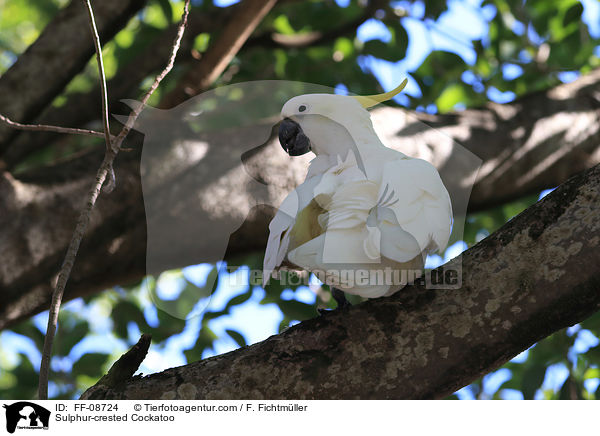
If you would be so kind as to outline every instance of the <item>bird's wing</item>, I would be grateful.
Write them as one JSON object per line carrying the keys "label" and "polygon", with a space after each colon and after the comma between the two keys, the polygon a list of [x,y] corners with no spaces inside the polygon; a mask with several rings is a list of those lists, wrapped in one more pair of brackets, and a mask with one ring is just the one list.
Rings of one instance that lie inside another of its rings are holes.
{"label": "bird's wing", "polygon": [[[445,249],[451,232],[452,224],[452,209],[449,195],[435,167],[425,160],[412,158],[394,160],[384,165],[379,195],[384,202],[389,196],[388,206],[394,213],[397,223],[388,223],[399,225],[415,239],[419,249],[426,252]],[[389,195],[393,190],[393,196]]]}
{"label": "bird's wing", "polygon": [[302,218],[303,213],[307,208],[311,210],[311,203],[313,203],[315,188],[319,183],[320,177],[312,177],[307,179],[288,194],[279,207],[279,209],[269,224],[269,236],[263,264],[263,286],[267,284],[273,272],[282,265],[290,248],[290,244],[297,245],[298,241],[294,241],[294,231],[305,227],[296,225],[299,217]]}
{"label": "bird's wing", "polygon": [[274,270],[281,265],[287,253],[287,249],[289,245],[289,231],[294,225],[299,206],[297,190],[294,190],[285,198],[279,209],[269,225],[269,235],[263,263],[263,287],[267,284]]}

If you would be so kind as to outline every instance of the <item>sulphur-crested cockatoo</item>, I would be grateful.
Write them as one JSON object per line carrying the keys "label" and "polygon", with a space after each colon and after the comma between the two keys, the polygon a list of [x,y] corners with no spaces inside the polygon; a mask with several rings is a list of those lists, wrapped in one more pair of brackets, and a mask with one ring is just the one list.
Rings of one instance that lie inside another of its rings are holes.
{"label": "sulphur-crested cockatoo", "polygon": [[283,267],[308,270],[336,290],[333,295],[339,303],[343,301],[343,292],[370,298],[391,295],[421,273],[428,252],[443,251],[448,241],[452,225],[452,213],[449,195],[436,169],[427,161],[410,157],[383,145],[374,130],[369,113],[366,109],[391,98],[405,86],[406,80],[392,92],[371,96],[351,96],[320,94],[301,95],[288,100],[282,108],[279,138],[283,149],[292,157],[312,151],[316,156],[310,163],[305,181],[286,197],[269,226],[270,233],[265,254],[263,278],[265,284],[276,271]]}

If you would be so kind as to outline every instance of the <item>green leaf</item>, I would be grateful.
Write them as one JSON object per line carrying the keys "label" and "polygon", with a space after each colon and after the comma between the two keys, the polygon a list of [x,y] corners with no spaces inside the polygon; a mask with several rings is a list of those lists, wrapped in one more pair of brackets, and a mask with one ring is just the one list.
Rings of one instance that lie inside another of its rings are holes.
{"label": "green leaf", "polygon": [[408,34],[405,28],[402,24],[400,20],[395,19],[390,22],[386,20],[386,24],[392,36],[390,43],[393,47],[393,51],[398,59],[403,59],[406,55],[409,39]]}
{"label": "green leaf", "polygon": [[171,24],[171,21],[167,20],[164,8],[164,3],[159,1],[158,3],[151,3],[145,8],[143,17],[143,21],[149,25],[163,29],[167,27]]}
{"label": "green leaf", "polygon": [[355,49],[354,45],[350,39],[343,37],[339,37],[335,42],[334,47],[334,51],[337,51],[343,54],[344,57],[348,57],[354,53]]}
{"label": "green leaf", "polygon": [[600,345],[597,346],[593,347],[592,347],[584,354],[588,361],[592,364],[600,365]]}
{"label": "green leaf", "polygon": [[438,18],[447,8],[446,2],[442,0],[429,0],[426,2],[424,2],[425,8],[425,16],[432,18]]}
{"label": "green leaf", "polygon": [[314,305],[304,303],[299,301],[293,300],[281,300],[277,302],[277,303],[283,314],[292,320],[300,320],[300,321],[316,317],[316,310]]}
{"label": "green leaf", "polygon": [[457,103],[465,103],[467,99],[464,89],[463,85],[457,83],[447,86],[446,88],[438,98],[435,102],[440,112],[447,112],[453,109]]}
{"label": "green leaf", "polygon": [[202,33],[198,35],[197,35],[194,41],[194,49],[201,53],[205,52],[208,49],[210,40],[210,34],[206,33]]}
{"label": "green leaf", "polygon": [[273,25],[275,29],[278,33],[289,35],[295,33],[295,31],[292,27],[289,21],[288,16],[284,15],[280,15],[274,20]]}
{"label": "green leaf", "polygon": [[[56,337],[55,345],[56,355],[61,356],[67,356],[72,348],[84,338],[89,332],[89,326],[87,321],[82,320],[78,320],[72,325],[65,326],[65,319],[68,315],[68,312],[63,312],[59,318],[59,332]],[[61,324],[60,318],[62,318],[63,323]]]}
{"label": "green leaf", "polygon": [[507,380],[498,388],[497,393],[504,389],[508,389],[521,390],[523,370],[524,365],[520,364],[512,364],[512,366],[510,361],[508,364],[504,365],[504,369],[510,367],[512,375],[510,379]]}
{"label": "green leaf", "polygon": [[540,388],[544,380],[546,371],[546,366],[542,365],[535,365],[530,367],[525,370],[522,377],[521,390],[525,399],[533,399],[536,391]]}
{"label": "green leaf", "polygon": [[240,333],[234,330],[227,329],[226,332],[240,347],[243,347],[247,345],[246,341],[243,335]]}
{"label": "green leaf", "polygon": [[8,399],[9,398],[34,398],[37,388],[38,373],[37,373],[26,355],[18,353],[19,365],[12,370],[13,377],[19,382],[6,390],[0,389],[0,398]]}
{"label": "green leaf", "polygon": [[83,374],[95,378],[99,378],[104,375],[104,367],[110,355],[102,353],[88,353],[83,355],[80,359],[73,364],[72,371],[73,375],[78,375]]}
{"label": "green leaf", "polygon": [[213,347],[213,343],[217,338],[216,334],[204,323],[203,324],[195,344],[189,349],[184,351],[184,355],[185,355],[188,363],[196,361],[201,360],[203,352],[205,349]]}
{"label": "green leaf", "polygon": [[166,280],[174,280],[178,286],[183,287],[180,293],[174,298],[165,299],[160,297],[157,286],[150,288],[150,295],[152,300],[160,311],[165,312],[174,318],[184,320],[191,316],[192,309],[197,309],[193,312],[193,316],[197,314],[196,310],[201,311],[209,304],[211,295],[218,285],[219,272],[215,266],[207,276],[204,286],[198,286],[186,279],[180,271],[169,271],[161,274],[161,280],[164,276]]}
{"label": "green leaf", "polygon": [[162,11],[167,21],[167,22],[171,23],[173,20],[173,13],[171,5],[169,0],[157,0]]}
{"label": "green leaf", "polygon": [[144,332],[149,332],[150,328],[146,321],[142,309],[133,303],[133,302],[125,300],[121,300],[112,308],[111,317],[114,323],[114,331],[119,338],[128,338],[128,333],[127,326],[129,322],[133,322],[137,324],[140,330]]}
{"label": "green leaf", "polygon": [[583,399],[582,388],[571,374],[565,381],[562,386],[559,393],[559,400],[566,400]]}
{"label": "green leaf", "polygon": [[285,286],[281,284],[281,281],[277,279],[271,278],[269,282],[265,287],[265,295],[260,303],[261,305],[273,303],[280,301],[281,294],[284,290]]}
{"label": "green leaf", "polygon": [[185,327],[186,322],[185,319],[174,317],[163,311],[159,309],[157,311],[157,316],[159,320],[159,325],[155,328],[150,328],[149,332],[157,343],[161,342],[166,339],[173,335],[181,333]]}
{"label": "green leaf", "polygon": [[563,26],[567,26],[571,23],[580,20],[584,9],[582,4],[579,2],[577,2],[568,9],[565,14],[562,21]]}
{"label": "green leaf", "polygon": [[363,54],[370,54],[377,58],[387,60],[393,62],[401,60],[405,56],[405,51],[402,46],[397,46],[391,43],[385,43],[379,40],[371,40],[364,43],[362,51]]}
{"label": "green leaf", "polygon": [[31,320],[29,320],[20,324],[10,329],[15,333],[17,333],[27,337],[33,340],[36,346],[40,350],[42,350],[44,341],[44,334],[35,326]]}
{"label": "green leaf", "polygon": [[583,379],[585,380],[592,379],[600,378],[600,368],[589,368],[585,371]]}
{"label": "green leaf", "polygon": [[198,349],[194,347],[193,348],[186,350],[184,350],[184,354],[186,358],[187,363],[198,361],[202,359],[202,355],[203,349]]}
{"label": "green leaf", "polygon": [[204,312],[202,320],[204,321],[202,322],[207,322],[213,319],[215,319],[221,316],[229,314],[228,313],[228,312],[224,310],[223,311],[209,312]]}
{"label": "green leaf", "polygon": [[252,290],[248,290],[248,291],[236,296],[231,298],[224,309],[228,312],[230,308],[236,305],[239,305],[244,303],[249,300],[252,296],[253,294]]}
{"label": "green leaf", "polygon": [[596,337],[600,337],[600,312],[596,312],[596,313],[584,321],[580,323],[581,327],[584,329],[590,330]]}
{"label": "green leaf", "polygon": [[550,53],[548,59],[548,64],[560,69],[578,69],[581,62],[580,56],[579,55],[582,51],[580,47],[582,45],[580,35],[576,32],[574,32],[563,38],[558,42],[551,45]]}

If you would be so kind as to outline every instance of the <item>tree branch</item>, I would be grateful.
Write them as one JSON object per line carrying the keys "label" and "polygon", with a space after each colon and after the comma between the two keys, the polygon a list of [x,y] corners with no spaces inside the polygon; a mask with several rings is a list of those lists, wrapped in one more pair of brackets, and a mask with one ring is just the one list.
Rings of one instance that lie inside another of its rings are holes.
{"label": "tree branch", "polygon": [[[88,14],[89,22],[95,49],[99,75],[100,79],[101,99],[102,110],[101,114],[106,148],[106,151],[109,152],[111,145],[111,138],[109,120],[108,98],[107,96],[106,79],[104,69],[101,45],[90,0],[84,0]],[[104,186],[105,191],[109,193],[115,188],[115,178],[114,171],[111,164],[108,170],[109,180]]]}
{"label": "tree branch", "polygon": [[11,120],[0,113],[0,120],[15,129],[31,131],[42,132],[51,132],[67,134],[76,134],[83,135],[100,137],[104,138],[106,133],[85,129],[63,127],[51,125],[31,124],[22,124]]}
{"label": "tree branch", "polygon": [[193,96],[205,90],[218,78],[264,17],[278,0],[244,0],[238,7],[232,17],[215,43],[211,45],[196,67],[191,68],[174,90],[161,101],[161,107],[172,107]]}
{"label": "tree branch", "polygon": [[117,388],[96,387],[94,399],[293,399],[430,399],[443,398],[499,366],[551,333],[584,320],[600,308],[600,165],[573,177],[544,199],[523,212],[492,235],[436,271],[463,263],[463,280],[461,288],[453,290],[430,290],[421,285],[408,287],[392,297],[372,300],[345,310],[308,320],[262,342],[225,354],[126,382]]}
{"label": "tree branch", "polygon": [[84,0],[85,5],[87,10],[90,28],[92,35],[95,49],[99,75],[100,79],[101,98],[102,110],[102,116],[103,128],[107,152],[111,146],[111,139],[109,121],[108,99],[106,85],[106,80],[103,63],[102,50],[92,7],[90,0]]}
{"label": "tree branch", "polygon": [[[140,105],[131,112],[126,124],[113,142],[108,145],[102,164],[97,172],[96,180],[88,194],[85,205],[81,212],[74,232],[71,238],[65,259],[59,273],[57,283],[52,296],[47,329],[42,355],[42,361],[40,369],[39,399],[47,399],[47,388],[52,346],[58,320],[58,315],[65,287],[68,280],[82,240],[90,220],[91,213],[107,176],[112,170],[113,162],[119,152],[122,142],[131,129],[135,121],[143,109],[143,105],[157,88],[162,80],[172,68],[186,26],[190,0],[186,0],[178,34],[174,43],[171,56],[164,70],[157,76],[149,90],[145,94]],[[96,40],[96,46],[100,51],[100,43]]]}
{"label": "tree branch", "polygon": [[151,343],[151,335],[143,334],[135,345],[118,359],[112,366],[106,375],[101,378],[96,385],[89,389],[84,393],[88,398],[93,399],[94,395],[93,391],[97,389],[116,389],[124,383],[131,379],[143,361],[146,356]]}
{"label": "tree branch", "polygon": [[[546,90],[528,94],[508,104],[489,103],[478,109],[469,109],[451,114],[431,115],[424,113],[410,114],[425,124],[416,123],[409,120],[403,131],[398,131],[397,138],[405,140],[403,144],[408,154],[417,149],[419,144],[427,144],[430,152],[421,147],[419,154],[432,160],[443,155],[443,151],[451,138],[481,158],[483,163],[475,181],[469,204],[470,212],[488,209],[542,190],[555,187],[571,176],[600,163],[600,95],[598,88],[600,81],[600,69],[596,69],[575,81]],[[440,142],[439,131],[449,138],[445,144]],[[427,132],[422,126],[434,127]]]}

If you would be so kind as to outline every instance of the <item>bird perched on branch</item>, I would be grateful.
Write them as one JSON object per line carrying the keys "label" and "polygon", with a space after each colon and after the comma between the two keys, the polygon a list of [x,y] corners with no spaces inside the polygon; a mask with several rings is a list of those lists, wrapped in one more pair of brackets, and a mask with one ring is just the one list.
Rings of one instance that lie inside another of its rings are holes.
{"label": "bird perched on branch", "polygon": [[442,250],[446,247],[452,227],[452,209],[449,195],[436,169],[426,161],[410,157],[383,145],[373,128],[367,109],[391,98],[406,86],[406,79],[398,88],[383,94],[368,96],[350,96],[323,94],[309,94],[293,97],[283,105],[279,133],[280,146],[291,156],[299,156],[311,151],[317,156],[310,163],[305,181],[287,196],[269,226],[270,233],[265,254],[263,280],[265,284],[279,268],[303,269],[312,272],[323,282],[331,286],[333,295],[339,306],[347,304],[344,293],[374,298],[393,294],[421,273],[427,253]]}

